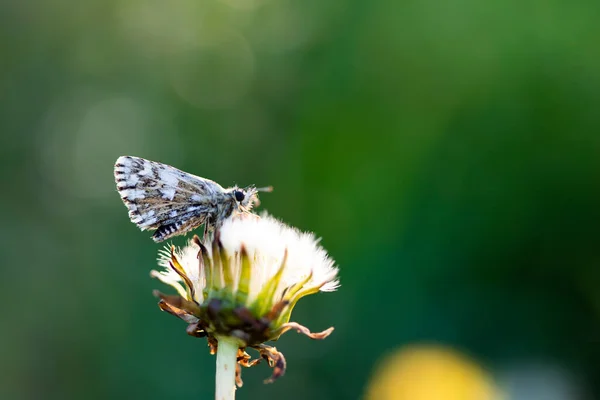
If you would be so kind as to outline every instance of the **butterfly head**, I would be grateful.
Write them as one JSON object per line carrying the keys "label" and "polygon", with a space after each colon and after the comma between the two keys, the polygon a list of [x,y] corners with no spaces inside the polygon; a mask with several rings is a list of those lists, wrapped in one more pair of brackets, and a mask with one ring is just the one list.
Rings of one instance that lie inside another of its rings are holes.
{"label": "butterfly head", "polygon": [[234,188],[231,193],[239,205],[246,210],[250,210],[255,205],[259,206],[260,202],[258,198],[258,192],[261,191],[269,192],[272,191],[272,187],[262,188],[257,188],[253,186],[250,186],[246,188]]}

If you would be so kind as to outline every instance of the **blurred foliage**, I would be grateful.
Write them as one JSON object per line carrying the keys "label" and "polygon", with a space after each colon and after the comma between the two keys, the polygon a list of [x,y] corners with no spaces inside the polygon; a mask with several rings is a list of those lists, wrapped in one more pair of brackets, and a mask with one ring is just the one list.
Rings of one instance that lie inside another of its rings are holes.
{"label": "blurred foliage", "polygon": [[262,208],[300,228],[316,232],[341,268],[342,286],[338,293],[313,296],[297,308],[293,318],[315,330],[337,327],[331,338],[319,344],[290,334],[276,344],[288,357],[288,374],[273,386],[260,383],[270,372],[264,365],[245,372],[238,398],[351,399],[362,397],[377,360],[393,348],[410,343],[436,342],[467,351],[499,379],[516,365],[555,365],[569,372],[582,392],[600,399],[600,271],[600,156],[600,26],[597,21],[600,4],[593,1],[410,1],[173,0],[6,1],[0,3],[0,176],[2,180],[2,312],[0,399],[212,398],[215,363],[203,341],[187,337],[180,322],[159,311],[150,292],[161,284],[147,277],[159,248],[130,222],[113,184],[112,167],[118,155],[129,154],[164,162],[224,184],[273,184],[275,192],[262,195]]}

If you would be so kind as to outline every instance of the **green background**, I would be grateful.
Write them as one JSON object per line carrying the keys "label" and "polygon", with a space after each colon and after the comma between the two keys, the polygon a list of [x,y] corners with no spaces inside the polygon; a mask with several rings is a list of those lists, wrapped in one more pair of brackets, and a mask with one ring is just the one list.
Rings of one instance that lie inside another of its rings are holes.
{"label": "green background", "polygon": [[570,373],[591,399],[600,395],[600,44],[599,3],[594,1],[436,1],[148,0],[29,1],[0,2],[0,90],[1,264],[0,395],[2,399],[212,398],[215,363],[204,341],[186,336],[184,323],[158,310],[152,289],[169,289],[149,276],[159,247],[129,221],[115,188],[112,169],[117,156],[129,154],[164,162],[225,185],[274,185],[275,192],[262,195],[262,208],[296,227],[315,232],[340,267],[342,285],[338,292],[317,294],[301,301],[291,318],[317,331],[335,325],[334,335],[320,343],[290,332],[276,344],[288,359],[288,374],[272,386],[261,383],[271,372],[264,364],[244,372],[245,383],[237,398],[354,399],[362,395],[376,362],[392,349],[416,343],[440,343],[470,354],[500,379],[505,366],[531,362],[557,366]]}

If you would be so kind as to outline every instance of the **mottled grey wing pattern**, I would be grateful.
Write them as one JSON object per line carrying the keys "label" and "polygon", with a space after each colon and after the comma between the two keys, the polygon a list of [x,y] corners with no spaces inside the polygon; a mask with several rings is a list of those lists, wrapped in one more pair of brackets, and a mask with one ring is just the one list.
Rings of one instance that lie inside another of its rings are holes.
{"label": "mottled grey wing pattern", "polygon": [[128,208],[130,220],[143,230],[157,230],[153,235],[154,241],[159,242],[174,236],[183,234],[203,224],[206,220],[217,212],[217,204],[222,201],[225,193],[224,189],[216,182],[190,174],[167,165],[132,156],[121,156],[116,162],[114,171],[117,188],[123,201]]}

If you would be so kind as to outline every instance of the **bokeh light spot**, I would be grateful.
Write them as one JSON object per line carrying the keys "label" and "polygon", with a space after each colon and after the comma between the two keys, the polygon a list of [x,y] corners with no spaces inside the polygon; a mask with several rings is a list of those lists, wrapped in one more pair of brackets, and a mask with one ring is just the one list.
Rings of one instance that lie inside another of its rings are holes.
{"label": "bokeh light spot", "polygon": [[112,166],[117,157],[123,154],[143,154],[148,156],[152,154],[152,139],[161,135],[164,139],[160,154],[172,153],[178,146],[178,139],[169,125],[151,105],[143,103],[130,96],[105,93],[101,94],[92,90],[82,89],[73,93],[65,99],[57,101],[48,113],[41,131],[41,147],[42,175],[56,186],[63,188],[66,193],[79,198],[102,198],[114,195],[114,181],[112,177]]}
{"label": "bokeh light spot", "polygon": [[491,379],[481,366],[464,355],[454,350],[438,346],[426,346],[422,345],[404,348],[392,354],[379,365],[368,388],[366,400],[496,400],[500,398],[497,390],[493,384]]}

